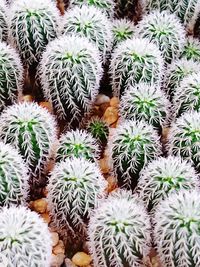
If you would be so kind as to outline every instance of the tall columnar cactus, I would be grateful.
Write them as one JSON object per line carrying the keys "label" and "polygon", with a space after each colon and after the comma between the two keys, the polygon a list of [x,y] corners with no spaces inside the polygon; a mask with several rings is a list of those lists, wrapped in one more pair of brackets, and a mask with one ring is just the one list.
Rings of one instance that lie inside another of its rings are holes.
{"label": "tall columnar cactus", "polygon": [[12,42],[18,49],[24,61],[28,66],[40,60],[41,55],[45,49],[46,45],[52,40],[58,36],[59,17],[59,14],[54,2],[51,0],[42,0],[44,1],[36,0],[16,0],[12,3],[9,18],[10,16],[10,38]]}
{"label": "tall columnar cactus", "polygon": [[87,221],[90,217],[93,208],[97,206],[98,199],[104,197],[107,182],[101,174],[99,169],[96,164],[88,161],[83,158],[71,158],[61,162],[56,165],[49,180],[48,191],[48,199],[49,207],[54,224],[68,232],[70,232],[70,235],[73,239],[78,234],[82,236],[86,234],[86,229]]}
{"label": "tall columnar cactus", "polygon": [[142,15],[146,7],[146,0],[115,0],[116,3],[115,14],[117,18],[123,18],[127,17],[132,20],[136,20],[140,18]]}
{"label": "tall columnar cactus", "polygon": [[4,0],[0,0],[0,42],[5,41],[7,41],[8,35],[8,20],[7,13],[8,11],[5,3]]}
{"label": "tall columnar cactus", "polygon": [[200,157],[199,153],[200,145],[200,113],[195,111],[193,112],[188,112],[184,114],[173,123],[169,133],[169,137],[168,150],[170,155],[180,156],[181,157],[191,161],[193,163],[197,170],[200,170]]}
{"label": "tall columnar cactus", "polygon": [[37,213],[31,211],[23,207],[13,207],[15,206],[9,208],[5,207],[0,211],[0,237],[1,235],[0,244],[0,259],[6,264],[2,266],[10,266],[14,267],[23,266],[36,267],[34,266],[43,267],[50,267],[50,263],[52,246],[51,236],[46,223],[44,223]]}
{"label": "tall columnar cactus", "polygon": [[22,94],[23,72],[23,68],[18,54],[17,54],[15,50],[5,43],[1,42],[0,43],[0,111],[2,111],[5,106],[13,103],[16,102],[17,98]]}
{"label": "tall columnar cactus", "polygon": [[139,84],[129,88],[122,97],[120,104],[120,116],[125,119],[131,119],[140,120],[142,119],[153,125],[154,127],[159,128],[163,126],[166,122],[169,116],[169,102],[166,97],[164,93],[158,87],[151,85],[140,83]]}
{"label": "tall columnar cactus", "polygon": [[160,158],[151,162],[141,171],[139,181],[137,186],[136,191],[145,204],[146,207],[153,212],[155,212],[159,203],[173,192],[177,192],[183,189],[187,189],[188,190],[193,189],[197,189],[199,185],[198,177],[194,169],[189,162],[185,161],[178,157],[169,156],[168,158]]}
{"label": "tall columnar cactus", "polygon": [[171,266],[182,267],[200,266],[200,246],[199,242],[200,236],[200,206],[199,191],[192,191],[190,192],[186,191],[182,191],[178,194],[173,194],[168,198],[165,201],[161,202],[156,212],[154,220],[154,238],[158,254],[161,261],[162,266],[165,267]]}
{"label": "tall columnar cactus", "polygon": [[0,118],[0,137],[5,143],[9,143],[18,150],[23,157],[26,163],[33,175],[39,175],[43,172],[48,159],[51,153],[52,146],[56,139],[56,125],[54,119],[50,113],[43,108],[33,103],[23,103],[14,105],[6,109],[2,114]]}
{"label": "tall columnar cactus", "polygon": [[81,8],[77,6],[67,12],[64,18],[64,26],[63,33],[64,35],[75,34],[81,37],[85,37],[94,44],[98,48],[100,52],[103,57],[103,61],[105,62],[109,52],[110,52],[111,48],[112,37],[111,24],[109,20],[106,15],[96,8],[92,6],[87,6],[83,5]]}
{"label": "tall columnar cactus", "polygon": [[163,56],[166,62],[169,63],[173,60],[179,57],[183,49],[184,45],[186,41],[185,36],[185,32],[183,27],[176,16],[174,14],[170,14],[164,11],[160,13],[159,11],[156,11],[144,17],[141,22],[139,22],[137,30],[137,34],[142,38],[146,38],[157,45],[162,53]]}
{"label": "tall columnar cactus", "polygon": [[110,194],[108,198],[100,204],[100,205],[94,212],[89,223],[89,241],[91,253],[94,261],[94,267],[142,267],[144,263],[143,260],[149,253],[151,240],[150,235],[150,223],[146,211],[141,203],[129,193],[122,190],[117,191],[117,192]]}
{"label": "tall columnar cactus", "polygon": [[193,59],[191,60],[200,62],[200,44],[199,40],[192,37],[188,37],[186,41],[186,43],[183,50],[181,54],[181,58],[186,58],[188,60]]}
{"label": "tall columnar cactus", "polygon": [[46,98],[51,102],[58,117],[63,118],[71,122],[79,121],[84,112],[88,112],[91,108],[98,93],[100,81],[102,74],[102,68],[100,58],[98,51],[87,39],[75,36],[63,36],[56,40],[55,40],[48,45],[46,50],[43,55],[40,66],[40,75],[42,84]]}
{"label": "tall columnar cactus", "polygon": [[112,57],[110,70],[112,82],[112,86],[113,94],[117,96],[121,95],[126,89],[140,82],[143,82],[151,84],[160,84],[163,72],[163,59],[159,50],[155,44],[151,43],[147,40],[143,39],[134,38],[123,42],[114,50]]}
{"label": "tall columnar cactus", "polygon": [[113,136],[111,142],[110,147],[111,151],[111,155],[113,162],[113,166],[114,174],[117,176],[119,184],[128,188],[132,187],[132,188],[136,185],[139,173],[143,167],[147,162],[156,158],[161,155],[161,146],[159,141],[159,137],[153,127],[142,121],[133,121],[129,120],[131,121],[126,121],[116,128],[116,131]]}

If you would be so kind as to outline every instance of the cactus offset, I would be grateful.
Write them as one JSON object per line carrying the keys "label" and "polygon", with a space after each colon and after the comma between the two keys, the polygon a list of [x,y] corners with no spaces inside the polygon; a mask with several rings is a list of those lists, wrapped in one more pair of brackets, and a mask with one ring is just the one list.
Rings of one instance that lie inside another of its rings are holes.
{"label": "cactus offset", "polygon": [[192,37],[188,37],[186,41],[186,43],[183,50],[181,54],[181,58],[186,58],[184,59],[190,60],[190,59],[194,61],[200,62],[200,44],[199,40]]}

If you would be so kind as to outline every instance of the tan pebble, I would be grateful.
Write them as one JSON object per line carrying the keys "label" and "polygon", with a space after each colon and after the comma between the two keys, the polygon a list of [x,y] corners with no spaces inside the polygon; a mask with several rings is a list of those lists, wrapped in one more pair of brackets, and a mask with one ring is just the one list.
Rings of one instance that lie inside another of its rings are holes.
{"label": "tan pebble", "polygon": [[165,139],[169,138],[168,137],[170,128],[169,127],[167,128],[168,127],[162,129],[162,137]]}
{"label": "tan pebble", "polygon": [[41,216],[46,223],[49,224],[51,220],[49,214],[48,213],[45,213],[41,214]]}
{"label": "tan pebble", "polygon": [[68,258],[66,258],[65,261],[65,267],[76,267],[76,265]]}
{"label": "tan pebble", "polygon": [[115,177],[111,176],[110,176],[106,179],[108,183],[107,191],[109,192],[109,193],[116,189],[117,187],[117,181]]}
{"label": "tan pebble", "polygon": [[90,264],[92,260],[91,256],[83,252],[78,252],[73,256],[72,261],[73,263],[78,266],[86,266]]}
{"label": "tan pebble", "polygon": [[107,96],[103,94],[99,94],[96,99],[95,104],[96,105],[100,105],[104,103],[110,102],[110,98]]}
{"label": "tan pebble", "polygon": [[54,267],[60,267],[62,264],[64,260],[65,256],[65,255],[61,253],[62,254],[56,254],[58,255],[52,254],[51,261],[51,265],[49,266]]}
{"label": "tan pebble", "polygon": [[22,97],[22,101],[25,102],[33,102],[33,97],[30,95],[25,95]]}
{"label": "tan pebble", "polygon": [[108,163],[108,158],[106,157],[104,158],[99,160],[99,165],[101,170],[103,174],[109,173],[110,169]]}
{"label": "tan pebble", "polygon": [[105,112],[103,116],[103,119],[110,125],[117,121],[118,119],[118,110],[116,108],[112,107],[108,107]]}
{"label": "tan pebble", "polygon": [[39,105],[44,108],[46,108],[51,114],[53,112],[52,105],[51,106],[50,102],[40,102]]}
{"label": "tan pebble", "polygon": [[102,113],[103,115],[109,106],[110,107],[109,101],[108,103],[104,103],[100,105],[100,110]]}
{"label": "tan pebble", "polygon": [[45,213],[47,209],[47,200],[44,198],[40,199],[39,199],[32,202],[32,207],[34,210],[35,211],[39,213]]}
{"label": "tan pebble", "polygon": [[53,248],[53,252],[55,255],[65,253],[65,248],[62,240],[59,240],[58,244]]}
{"label": "tan pebble", "polygon": [[119,106],[119,98],[117,97],[112,97],[110,101],[110,106],[113,107],[118,108]]}
{"label": "tan pebble", "polygon": [[54,232],[51,232],[52,245],[53,247],[57,245],[59,241],[59,238],[58,233]]}
{"label": "tan pebble", "polygon": [[109,126],[112,128],[116,128],[118,124],[118,121],[115,122]]}

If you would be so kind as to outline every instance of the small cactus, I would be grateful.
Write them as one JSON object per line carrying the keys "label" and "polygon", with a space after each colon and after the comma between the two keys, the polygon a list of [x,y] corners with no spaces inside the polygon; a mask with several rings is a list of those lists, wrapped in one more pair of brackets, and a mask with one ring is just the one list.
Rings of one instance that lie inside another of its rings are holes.
{"label": "small cactus", "polygon": [[144,266],[143,259],[147,256],[150,251],[150,245],[151,241],[150,234],[150,225],[149,218],[142,204],[128,192],[119,189],[117,192],[110,194],[108,198],[96,209],[91,217],[89,224],[89,243],[94,262],[94,267],[121,267],[125,266],[130,267],[140,267]]}
{"label": "small cactus", "polygon": [[26,163],[33,175],[39,175],[43,173],[46,164],[51,152],[52,146],[56,139],[56,125],[54,119],[50,113],[43,108],[34,103],[25,103],[14,105],[6,109],[2,114],[0,118],[0,137],[5,143],[9,143],[18,150],[23,157]]}
{"label": "small cactus", "polygon": [[152,126],[142,121],[133,121],[129,120],[131,121],[126,121],[116,128],[116,131],[113,136],[111,142],[110,147],[111,151],[111,155],[113,162],[113,167],[114,173],[118,179],[119,185],[122,185],[128,188],[132,187],[132,189],[136,185],[139,173],[144,166],[150,161],[160,156],[161,152],[161,146],[158,135]]}
{"label": "small cactus", "polygon": [[86,225],[87,221],[90,217],[93,208],[97,206],[98,198],[103,198],[104,196],[107,183],[103,176],[101,174],[99,169],[96,164],[88,161],[83,158],[69,158],[57,164],[52,172],[51,176],[49,180],[48,191],[48,199],[49,207],[54,224],[61,228],[65,231],[69,232],[72,239],[79,233],[81,236],[86,234]]}
{"label": "small cactus", "polygon": [[185,32],[183,27],[176,16],[167,12],[160,12],[156,11],[146,16],[139,22],[137,30],[138,37],[146,38],[150,41],[156,44],[159,48],[166,62],[169,63],[173,60],[179,57],[183,49],[184,45],[186,41],[185,36]]}
{"label": "small cactus", "polygon": [[181,54],[181,58],[186,58],[184,59],[190,60],[190,59],[194,61],[200,62],[200,44],[199,40],[192,37],[188,37],[186,41],[186,43]]}
{"label": "small cactus", "polygon": [[160,158],[151,162],[141,171],[140,176],[136,190],[136,191],[145,204],[149,211],[155,212],[158,204],[170,194],[173,192],[177,192],[183,189],[197,189],[199,185],[198,177],[190,163],[178,157],[169,156],[168,158]]}
{"label": "small cactus", "polygon": [[154,220],[154,241],[156,245],[157,252],[162,264],[161,266],[166,267],[170,266],[183,267],[200,266],[200,246],[199,242],[200,236],[200,206],[199,191],[187,191],[183,190],[177,194],[173,194],[168,198],[160,203],[157,209]]}
{"label": "small cactus", "polygon": [[52,246],[51,236],[48,229],[47,224],[40,218],[38,214],[29,210],[24,207],[13,207],[15,206],[9,208],[5,207],[1,209],[0,214],[0,237],[1,235],[0,244],[0,262],[5,261],[5,265],[1,265],[4,266],[16,267],[20,266],[35,267],[50,267],[50,263]]}
{"label": "small cactus", "polygon": [[146,84],[140,83],[137,86],[131,87],[126,91],[122,97],[120,105],[120,109],[119,111],[120,115],[123,119],[127,119],[144,120],[151,124],[158,129],[163,126],[166,122],[169,116],[169,102],[160,88]]}
{"label": "small cactus", "polygon": [[110,70],[112,82],[112,88],[114,96],[119,96],[123,94],[126,89],[140,82],[143,82],[151,84],[160,84],[162,76],[163,70],[163,59],[159,50],[155,44],[151,43],[147,40],[143,39],[133,38],[134,39],[127,40],[118,45],[118,46],[114,51],[112,57]]}
{"label": "small cactus", "polygon": [[8,37],[8,20],[7,15],[8,11],[5,3],[4,0],[0,0],[0,42],[6,42]]}
{"label": "small cactus", "polygon": [[70,123],[79,122],[84,113],[89,112],[94,102],[99,90],[99,86],[102,73],[102,67],[98,51],[87,39],[75,36],[63,36],[58,39],[53,41],[48,45],[46,50],[43,54],[40,66],[40,76],[45,96],[52,104],[56,113],[59,118],[68,120]]}

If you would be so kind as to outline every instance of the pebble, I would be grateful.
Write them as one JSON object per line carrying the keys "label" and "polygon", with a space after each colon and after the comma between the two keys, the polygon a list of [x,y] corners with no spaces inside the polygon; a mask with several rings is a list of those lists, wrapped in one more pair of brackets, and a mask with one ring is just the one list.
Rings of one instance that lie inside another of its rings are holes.
{"label": "pebble", "polygon": [[114,107],[108,107],[105,112],[103,116],[103,119],[110,125],[114,123],[118,120],[118,110]]}
{"label": "pebble", "polygon": [[47,200],[44,198],[40,198],[42,199],[38,199],[32,202],[31,201],[31,206],[33,210],[39,213],[41,213],[41,214],[46,212],[47,208]]}
{"label": "pebble", "polygon": [[108,185],[107,189],[108,193],[109,193],[116,189],[117,187],[117,181],[115,177],[111,176],[110,176],[106,179],[108,183]]}
{"label": "pebble", "polygon": [[96,105],[100,105],[104,103],[110,102],[110,98],[107,96],[103,94],[99,94],[96,99],[95,104]]}
{"label": "pebble", "polygon": [[80,266],[86,266],[90,264],[92,260],[91,256],[83,252],[78,252],[73,256],[72,261],[75,265],[82,267]]}
{"label": "pebble", "polygon": [[64,260],[65,256],[65,255],[61,253],[62,254],[56,254],[58,255],[52,254],[51,263],[51,265],[49,266],[54,267],[60,267],[62,264]]}
{"label": "pebble", "polygon": [[102,173],[105,174],[109,173],[110,169],[108,162],[108,157],[105,157],[99,160],[99,165]]}
{"label": "pebble", "polygon": [[110,101],[110,106],[113,107],[118,108],[119,106],[119,104],[120,102],[118,97],[112,97]]}
{"label": "pebble", "polygon": [[49,214],[48,213],[45,213],[41,214],[41,216],[46,223],[49,224],[51,220]]}
{"label": "pebble", "polygon": [[68,258],[66,258],[65,261],[65,267],[76,267],[76,265]]}
{"label": "pebble", "polygon": [[59,238],[58,233],[54,232],[51,232],[52,245],[53,247],[57,245],[59,241]]}
{"label": "pebble", "polygon": [[64,254],[65,253],[65,249],[64,244],[62,240],[59,240],[58,244],[53,248],[53,252],[55,255],[60,254]]}
{"label": "pebble", "polygon": [[22,102],[33,102],[33,97],[30,95],[24,95],[22,98]]}
{"label": "pebble", "polygon": [[101,113],[102,116],[110,105],[109,102],[107,102],[102,104],[99,106],[99,109]]}
{"label": "pebble", "polygon": [[51,114],[53,112],[52,105],[51,106],[50,102],[46,102],[48,101],[44,102],[40,102],[39,105],[44,108],[46,108]]}

